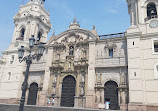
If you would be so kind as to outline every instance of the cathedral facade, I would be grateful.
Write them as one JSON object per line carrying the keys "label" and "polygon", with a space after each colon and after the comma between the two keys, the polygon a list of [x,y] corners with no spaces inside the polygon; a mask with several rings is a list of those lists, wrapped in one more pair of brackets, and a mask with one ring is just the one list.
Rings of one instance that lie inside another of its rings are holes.
{"label": "cathedral facade", "polygon": [[2,56],[0,59],[0,103],[19,104],[22,90],[21,89],[26,70],[26,63],[24,62],[20,63],[18,57],[18,49],[22,46],[26,48],[25,55],[26,55],[30,52],[27,52],[29,39],[33,34],[37,43],[38,42],[46,43],[45,50],[43,55],[39,61],[34,60],[31,65],[29,74],[28,85],[26,95],[26,105],[46,106],[49,100],[53,103],[52,106],[71,107],[96,108],[104,108],[106,102],[110,102],[110,109],[127,109],[136,111],[140,110],[145,111],[158,110],[158,90],[157,86],[158,82],[158,56],[157,58],[158,50],[158,17],[157,13],[158,9],[158,0],[127,0],[129,13],[131,20],[131,25],[127,31],[123,33],[104,35],[98,35],[95,26],[93,26],[92,30],[87,30],[80,28],[80,24],[75,17],[67,30],[57,35],[53,34],[47,42],[47,35],[51,28],[51,24],[48,12],[45,10],[44,5],[45,0],[30,0],[26,5],[22,5],[14,18],[15,27],[12,41],[8,49],[2,52]]}

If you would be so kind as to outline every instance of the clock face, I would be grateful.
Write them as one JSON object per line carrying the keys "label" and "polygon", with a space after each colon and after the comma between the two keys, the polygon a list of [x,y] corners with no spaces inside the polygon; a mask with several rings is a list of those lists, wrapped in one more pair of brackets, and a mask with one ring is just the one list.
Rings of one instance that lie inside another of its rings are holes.
{"label": "clock face", "polygon": [[156,20],[152,20],[150,23],[150,27],[153,28],[154,28],[158,27],[158,21]]}

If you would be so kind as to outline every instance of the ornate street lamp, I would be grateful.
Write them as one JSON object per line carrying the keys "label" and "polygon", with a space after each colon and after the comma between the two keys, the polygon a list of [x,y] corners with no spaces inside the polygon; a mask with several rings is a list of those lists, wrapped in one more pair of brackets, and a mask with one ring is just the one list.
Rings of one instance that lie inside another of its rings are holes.
{"label": "ornate street lamp", "polygon": [[32,48],[34,47],[35,41],[34,35],[32,35],[32,36],[29,40],[29,47]]}
{"label": "ornate street lamp", "polygon": [[20,46],[22,47],[18,49],[18,55],[20,64],[22,61],[26,61],[27,66],[25,76],[24,81],[22,85],[22,94],[20,102],[19,111],[23,111],[24,107],[25,99],[26,92],[28,84],[29,69],[33,59],[34,61],[35,59],[39,60],[43,54],[45,48],[43,44],[39,44],[37,53],[36,53],[32,55],[31,53],[33,46],[34,48],[35,43],[35,39],[33,35],[32,36],[29,40],[29,49],[30,47],[29,51],[29,55],[25,56],[26,57],[22,57],[24,56],[25,49],[24,51],[24,46]]}

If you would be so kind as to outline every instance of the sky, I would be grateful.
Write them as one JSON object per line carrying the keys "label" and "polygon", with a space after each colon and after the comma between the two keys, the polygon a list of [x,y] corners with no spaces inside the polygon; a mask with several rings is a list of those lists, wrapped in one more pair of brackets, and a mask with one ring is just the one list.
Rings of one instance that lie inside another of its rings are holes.
{"label": "sky", "polygon": [[[98,33],[98,35],[103,35],[115,33],[124,32],[128,29],[130,25],[130,21],[126,0],[45,0],[45,8],[50,14],[50,18],[52,26],[52,28],[49,33],[48,35],[48,39],[53,33],[55,29],[55,34],[57,35],[66,30],[67,30],[71,22],[72,22],[74,18],[75,16],[78,22],[79,20],[80,28],[85,29],[92,30],[93,25],[95,25]],[[0,17],[0,52],[1,52],[8,48],[10,43],[11,43],[14,29],[14,23],[13,19],[14,15],[18,12],[20,5],[22,5],[22,0],[1,0],[0,7],[0,12],[1,16]],[[30,0],[23,0],[23,3],[25,4]]]}

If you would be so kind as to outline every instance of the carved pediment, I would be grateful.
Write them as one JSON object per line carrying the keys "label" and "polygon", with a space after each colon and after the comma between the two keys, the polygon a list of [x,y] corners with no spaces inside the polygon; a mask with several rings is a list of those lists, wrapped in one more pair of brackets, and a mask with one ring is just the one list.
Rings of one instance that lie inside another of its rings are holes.
{"label": "carved pediment", "polygon": [[70,29],[56,36],[54,39],[50,40],[48,44],[54,44],[54,42],[62,43],[66,43],[71,41],[72,43],[72,38],[74,38],[74,41],[73,42],[77,41],[75,42],[83,41],[94,40],[98,39],[97,38],[92,32],[87,30],[81,29]]}
{"label": "carved pediment", "polygon": [[106,42],[105,46],[104,47],[105,51],[107,49],[111,49],[111,48],[115,49],[117,47],[116,43],[112,42]]}

